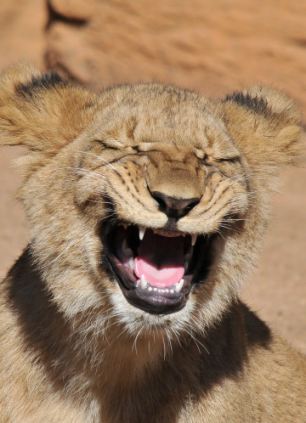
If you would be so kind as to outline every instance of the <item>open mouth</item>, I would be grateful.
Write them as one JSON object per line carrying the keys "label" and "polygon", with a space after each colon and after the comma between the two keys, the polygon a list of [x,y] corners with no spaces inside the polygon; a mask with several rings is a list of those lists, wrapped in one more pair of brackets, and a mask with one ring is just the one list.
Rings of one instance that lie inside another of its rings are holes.
{"label": "open mouth", "polygon": [[152,314],[168,314],[179,310],[184,307],[193,286],[201,281],[205,280],[211,263],[212,255],[211,245],[213,236],[191,235],[186,233],[147,228],[110,221],[103,224],[101,233],[106,261],[109,265],[110,270],[115,277],[125,297],[130,304]]}

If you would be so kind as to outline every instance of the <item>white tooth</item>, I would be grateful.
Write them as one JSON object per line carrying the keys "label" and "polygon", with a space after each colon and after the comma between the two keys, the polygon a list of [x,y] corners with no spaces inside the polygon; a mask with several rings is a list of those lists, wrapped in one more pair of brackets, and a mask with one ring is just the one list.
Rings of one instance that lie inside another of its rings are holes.
{"label": "white tooth", "polygon": [[136,287],[139,287],[141,281],[140,280],[139,278],[136,283]]}
{"label": "white tooth", "polygon": [[165,289],[165,292],[168,293],[169,293],[169,289]]}
{"label": "white tooth", "polygon": [[159,290],[155,287],[152,289],[155,291]]}
{"label": "white tooth", "polygon": [[192,246],[194,246],[196,242],[197,238],[197,235],[193,234],[195,235],[192,235]]}
{"label": "white tooth", "polygon": [[141,275],[140,285],[142,289],[146,289],[148,285],[148,283],[145,278],[144,275]]}
{"label": "white tooth", "polygon": [[139,239],[142,240],[143,240],[145,234],[146,228],[145,228],[141,226],[139,226]]}
{"label": "white tooth", "polygon": [[134,259],[131,257],[128,262],[128,266],[129,266],[131,270],[134,270]]}
{"label": "white tooth", "polygon": [[158,289],[158,292],[161,293],[164,291],[162,289]]}
{"label": "white tooth", "polygon": [[149,291],[152,291],[152,287],[150,285],[148,288]]}
{"label": "white tooth", "polygon": [[184,279],[181,279],[180,282],[178,282],[175,286],[175,290],[176,292],[180,292],[184,284]]}
{"label": "white tooth", "polygon": [[172,288],[170,291],[171,294],[174,294],[174,290]]}

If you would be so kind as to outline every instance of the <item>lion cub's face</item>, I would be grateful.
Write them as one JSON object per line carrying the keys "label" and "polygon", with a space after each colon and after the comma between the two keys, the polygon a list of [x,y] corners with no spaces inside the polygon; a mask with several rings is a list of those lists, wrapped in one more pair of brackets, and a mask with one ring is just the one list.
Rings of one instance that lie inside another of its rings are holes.
{"label": "lion cub's face", "polygon": [[[96,227],[96,235],[101,243],[100,252],[90,262],[94,264],[96,272],[101,274],[101,285],[109,291],[111,300],[120,314],[139,315],[138,310],[145,311],[141,314],[145,319],[147,314],[163,316],[188,308],[189,312],[202,302],[206,285],[218,282],[218,266],[227,234],[246,213],[248,206],[247,176],[240,153],[234,146],[221,121],[212,118],[207,110],[199,110],[187,101],[181,101],[181,94],[174,91],[169,93],[157,92],[151,87],[143,87],[130,98],[138,103],[136,107],[131,106],[127,113],[122,104],[117,104],[116,111],[118,122],[105,131],[105,124],[95,123],[96,129],[84,140],[77,156],[77,166],[76,199],[83,213],[93,216],[89,224]],[[175,318],[180,319],[179,312]]]}
{"label": "lion cub's face", "polygon": [[[211,103],[192,93],[158,85],[144,85],[116,88],[96,96],[55,79],[46,80],[40,85],[39,81],[15,85],[11,99],[16,109],[34,113],[23,138],[32,140],[31,148],[36,151],[27,164],[28,176],[22,190],[22,195],[33,230],[32,250],[36,260],[40,263],[49,288],[62,311],[70,315],[97,309],[105,317],[113,316],[132,331],[148,325],[178,329],[204,328],[216,320],[236,295],[239,282],[252,261],[263,225],[269,183],[264,180],[265,175],[271,176],[278,163],[293,156],[284,151],[293,139],[298,140],[297,118],[293,113],[281,116],[282,111],[273,111],[273,102],[285,102],[283,97],[259,98],[259,92],[253,95],[235,95],[222,102]],[[274,148],[263,148],[263,136],[274,137]],[[43,120],[46,128],[41,129]]]}

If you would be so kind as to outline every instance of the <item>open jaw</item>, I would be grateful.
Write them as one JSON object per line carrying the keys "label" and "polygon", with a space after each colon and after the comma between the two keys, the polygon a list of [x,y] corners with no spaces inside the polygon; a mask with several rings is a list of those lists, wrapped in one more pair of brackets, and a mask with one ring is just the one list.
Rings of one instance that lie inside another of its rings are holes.
{"label": "open jaw", "polygon": [[101,234],[104,250],[104,257],[110,271],[117,281],[126,299],[130,304],[151,314],[167,314],[175,312],[183,308],[187,301],[192,288],[196,284],[205,281],[212,261],[212,244],[214,236],[194,235],[181,232],[147,228],[131,224],[110,221],[102,225]]}

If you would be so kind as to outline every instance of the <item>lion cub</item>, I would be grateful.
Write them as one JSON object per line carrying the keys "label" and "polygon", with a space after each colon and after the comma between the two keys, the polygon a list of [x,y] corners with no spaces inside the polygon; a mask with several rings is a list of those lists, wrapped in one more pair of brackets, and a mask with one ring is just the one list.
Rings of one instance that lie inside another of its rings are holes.
{"label": "lion cub", "polygon": [[25,145],[29,151],[21,161],[25,178],[19,193],[32,229],[30,242],[1,285],[0,300],[0,423],[229,423],[273,423],[306,422],[306,360],[270,331],[266,325],[238,299],[239,287],[253,267],[267,221],[270,195],[282,166],[297,163],[302,156],[303,140],[299,113],[287,97],[271,89],[258,87],[213,102],[187,90],[155,84],[116,87],[94,94],[63,80],[55,74],[42,75],[31,68],[18,67],[7,71],[0,79],[0,144]]}

